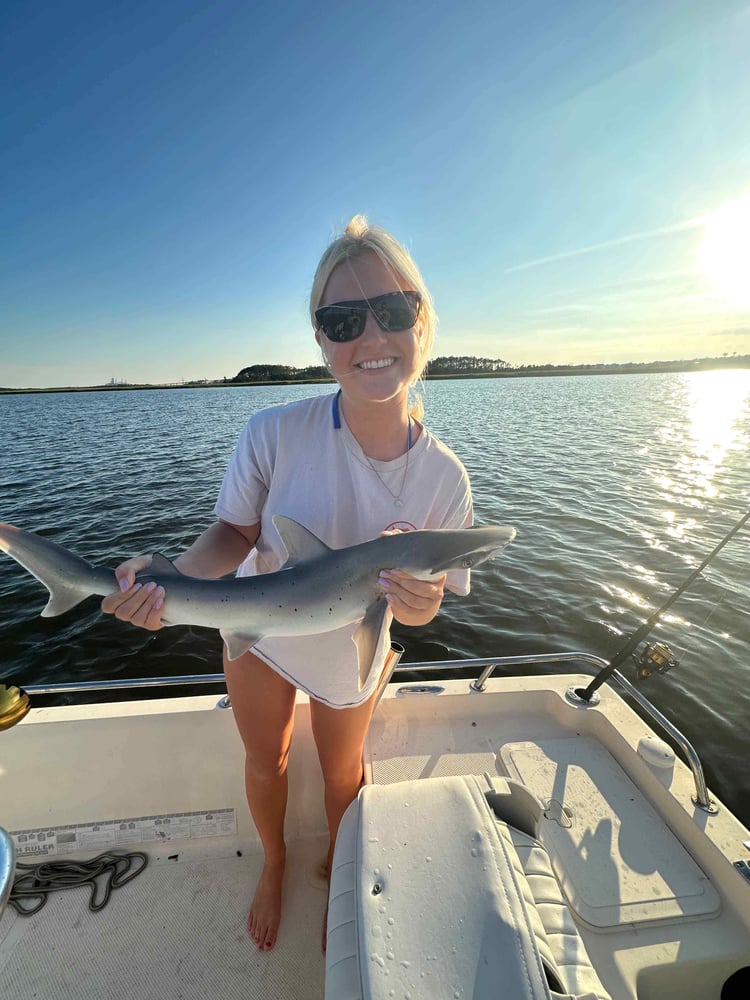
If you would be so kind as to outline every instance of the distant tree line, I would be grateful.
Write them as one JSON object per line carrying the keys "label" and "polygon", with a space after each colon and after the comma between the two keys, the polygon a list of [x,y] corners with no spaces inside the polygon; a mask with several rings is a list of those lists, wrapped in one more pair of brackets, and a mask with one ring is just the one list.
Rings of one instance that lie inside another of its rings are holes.
{"label": "distant tree line", "polygon": [[[555,365],[547,364],[514,366],[505,360],[463,356],[438,357],[429,362],[427,373],[428,377],[472,376],[477,377],[497,375],[505,376],[583,374],[611,373],[616,374],[701,370],[750,367],[750,355],[735,355],[722,357],[675,361],[632,362],[601,364],[583,364]],[[322,365],[297,368],[292,366],[275,364],[255,364],[242,369],[232,378],[221,380],[221,384],[243,384],[285,382],[310,382],[333,381],[329,370]]]}
{"label": "distant tree line", "polygon": [[232,382],[278,382],[330,379],[330,374],[324,366],[309,366],[301,369],[286,365],[272,364],[256,364],[244,368],[233,377]]}
{"label": "distant tree line", "polygon": [[493,373],[511,368],[510,362],[500,359],[492,359],[469,356],[441,356],[430,361],[428,367],[428,373],[432,375],[475,374]]}
{"label": "distant tree line", "polygon": [[513,370],[520,374],[558,374],[575,373],[579,374],[671,372],[697,370],[712,370],[732,368],[747,368],[750,364],[750,355],[739,355],[735,352],[732,356],[727,353],[720,357],[711,357],[670,361],[663,360],[635,362],[583,363],[552,365],[548,364],[516,366]]}
{"label": "distant tree line", "polygon": [[[330,372],[323,366],[310,366],[302,368],[278,364],[254,364],[241,369],[230,381],[236,383],[279,382],[330,379]],[[510,369],[512,365],[501,359],[492,359],[467,356],[437,357],[429,362],[428,371],[429,375],[486,374]]]}

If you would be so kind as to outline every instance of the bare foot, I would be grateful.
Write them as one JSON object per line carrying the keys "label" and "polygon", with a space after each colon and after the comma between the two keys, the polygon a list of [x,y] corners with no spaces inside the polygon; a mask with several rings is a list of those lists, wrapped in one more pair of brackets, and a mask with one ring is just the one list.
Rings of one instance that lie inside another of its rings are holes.
{"label": "bare foot", "polygon": [[249,933],[259,950],[264,951],[270,950],[275,944],[281,917],[281,907],[282,887],[285,861],[273,864],[266,862],[258,882],[248,918],[248,927]]}

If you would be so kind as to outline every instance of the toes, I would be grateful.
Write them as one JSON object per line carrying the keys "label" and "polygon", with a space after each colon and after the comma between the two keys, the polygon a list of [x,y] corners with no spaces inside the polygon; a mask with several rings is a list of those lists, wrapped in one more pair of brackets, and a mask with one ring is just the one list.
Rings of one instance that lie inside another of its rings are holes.
{"label": "toes", "polygon": [[257,934],[257,945],[260,951],[267,951],[273,948],[275,941],[275,935],[270,927],[264,927],[261,932]]}
{"label": "toes", "polygon": [[259,951],[267,951],[272,949],[275,943],[276,937],[271,927],[256,920],[251,916],[248,922],[248,927],[251,938]]}
{"label": "toes", "polygon": [[251,913],[248,923],[248,928],[250,936],[256,946],[260,949],[262,945],[263,938],[260,932],[260,929],[253,915]]}

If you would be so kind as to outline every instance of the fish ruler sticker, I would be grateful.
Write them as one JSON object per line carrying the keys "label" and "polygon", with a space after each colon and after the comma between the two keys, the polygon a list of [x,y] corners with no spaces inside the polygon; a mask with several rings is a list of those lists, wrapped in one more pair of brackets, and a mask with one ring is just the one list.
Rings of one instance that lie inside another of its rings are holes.
{"label": "fish ruler sticker", "polygon": [[25,857],[47,857],[87,850],[104,851],[108,849],[171,841],[236,835],[237,829],[236,813],[234,807],[210,811],[164,814],[15,831],[11,833],[19,860]]}

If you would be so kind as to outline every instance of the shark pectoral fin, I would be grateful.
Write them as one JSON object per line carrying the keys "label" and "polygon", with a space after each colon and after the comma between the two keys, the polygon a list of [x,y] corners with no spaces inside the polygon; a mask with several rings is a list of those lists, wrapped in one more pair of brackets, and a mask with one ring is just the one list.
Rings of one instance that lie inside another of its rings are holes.
{"label": "shark pectoral fin", "polygon": [[221,630],[220,634],[226,645],[229,661],[237,659],[262,638],[262,636],[236,631]]}
{"label": "shark pectoral fin", "polygon": [[283,568],[289,568],[295,565],[329,553],[331,549],[312,532],[292,519],[282,515],[274,515],[272,519],[275,527],[288,554],[288,559]]}
{"label": "shark pectoral fin", "polygon": [[383,597],[379,597],[368,607],[365,615],[352,636],[358,650],[359,682],[359,690],[361,691],[365,685],[373,666],[373,661],[382,629],[388,603]]}

